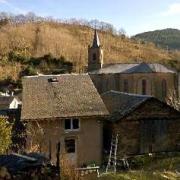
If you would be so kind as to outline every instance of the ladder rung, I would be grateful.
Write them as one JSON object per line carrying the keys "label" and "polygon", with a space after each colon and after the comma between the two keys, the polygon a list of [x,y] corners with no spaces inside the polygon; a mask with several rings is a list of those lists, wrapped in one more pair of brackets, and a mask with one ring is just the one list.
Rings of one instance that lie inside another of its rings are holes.
{"label": "ladder rung", "polygon": [[111,143],[111,146],[115,146],[116,144],[115,143]]}
{"label": "ladder rung", "polygon": [[115,157],[111,157],[111,159],[118,159]]}

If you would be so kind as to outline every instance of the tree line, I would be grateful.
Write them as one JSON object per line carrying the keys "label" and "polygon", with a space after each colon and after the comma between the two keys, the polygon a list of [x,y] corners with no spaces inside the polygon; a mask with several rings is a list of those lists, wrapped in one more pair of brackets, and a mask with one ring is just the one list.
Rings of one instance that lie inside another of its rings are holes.
{"label": "tree line", "polygon": [[89,20],[89,21],[85,19],[78,19],[74,18],[66,19],[57,19],[50,17],[52,16],[46,17],[37,16],[35,13],[31,12],[26,13],[28,14],[20,14],[16,15],[11,13],[1,12],[0,13],[0,27],[2,23],[3,25],[7,23],[16,24],[28,23],[37,22],[52,22],[64,24],[76,25],[85,26],[95,29],[97,29],[102,31],[109,32],[115,35],[125,35],[126,33],[126,31],[122,28],[118,29],[116,28],[110,23],[105,22],[97,20],[98,19]]}

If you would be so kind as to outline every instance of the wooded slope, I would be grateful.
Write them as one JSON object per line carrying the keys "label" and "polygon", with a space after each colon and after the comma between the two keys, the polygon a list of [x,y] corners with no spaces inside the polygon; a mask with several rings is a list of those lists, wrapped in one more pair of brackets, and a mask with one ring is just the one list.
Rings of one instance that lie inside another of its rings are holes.
{"label": "wooded slope", "polygon": [[[53,66],[41,63],[41,68],[38,66],[34,67],[31,60],[28,59],[32,58],[43,57],[44,55],[51,54],[51,57],[64,60],[73,63],[73,72],[84,72],[85,68],[83,67],[87,66],[87,58],[88,46],[92,41],[94,30],[87,26],[81,26],[77,24],[69,24],[53,22],[31,22],[19,24],[7,23],[0,26],[0,79],[3,80],[9,78],[16,80],[20,78],[23,71],[29,68],[34,72],[37,71],[41,73],[45,73],[50,71],[43,72],[43,69],[59,68],[53,65]],[[162,63],[178,67],[177,65],[180,59],[180,52],[169,52],[163,49],[158,48],[152,43],[146,43],[133,39],[128,38],[124,35],[114,35],[110,32],[98,30],[100,40],[104,50],[104,59],[105,63],[129,63],[146,61],[151,63],[156,62]],[[32,74],[28,70],[28,74]]]}
{"label": "wooded slope", "polygon": [[156,44],[156,45],[166,49],[179,50],[180,50],[180,30],[176,29],[170,29],[171,28],[167,29],[159,30],[147,32],[139,34],[136,35],[135,38],[144,40],[145,41],[152,42]]}

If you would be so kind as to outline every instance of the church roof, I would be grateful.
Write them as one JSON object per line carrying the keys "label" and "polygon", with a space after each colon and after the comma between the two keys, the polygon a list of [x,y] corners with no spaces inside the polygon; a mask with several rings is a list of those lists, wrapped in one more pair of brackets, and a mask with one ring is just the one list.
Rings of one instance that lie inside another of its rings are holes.
{"label": "church roof", "polygon": [[101,69],[90,72],[90,74],[104,74],[121,73],[127,74],[136,73],[169,73],[176,73],[175,71],[168,68],[161,64],[155,63],[143,63],[137,64],[138,63],[134,64],[110,64],[104,65]]}
{"label": "church roof", "polygon": [[94,34],[93,45],[92,43],[92,48],[96,48],[100,47],[100,42],[98,34],[96,29],[95,31]]}
{"label": "church roof", "polygon": [[103,116],[109,114],[105,106],[92,81],[89,76],[90,75],[84,74],[79,75],[73,74],[66,74],[62,75],[49,75],[33,76],[25,77],[23,80],[23,98],[22,115],[21,119],[26,120],[48,119],[57,118],[69,117],[92,116]]}

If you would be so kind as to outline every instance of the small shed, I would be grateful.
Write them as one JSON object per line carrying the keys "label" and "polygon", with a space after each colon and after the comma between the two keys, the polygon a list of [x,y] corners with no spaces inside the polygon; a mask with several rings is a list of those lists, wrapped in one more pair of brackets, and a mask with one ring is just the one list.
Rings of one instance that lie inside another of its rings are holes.
{"label": "small shed", "polygon": [[140,154],[157,152],[172,151],[178,151],[180,142],[180,112],[176,110],[172,107],[161,101],[151,96],[131,94],[114,91],[110,91],[102,94],[102,98],[105,104],[111,115],[108,122],[104,126],[104,148],[108,151],[110,147],[110,143],[112,134],[119,134],[118,152],[119,157],[120,156]]}

